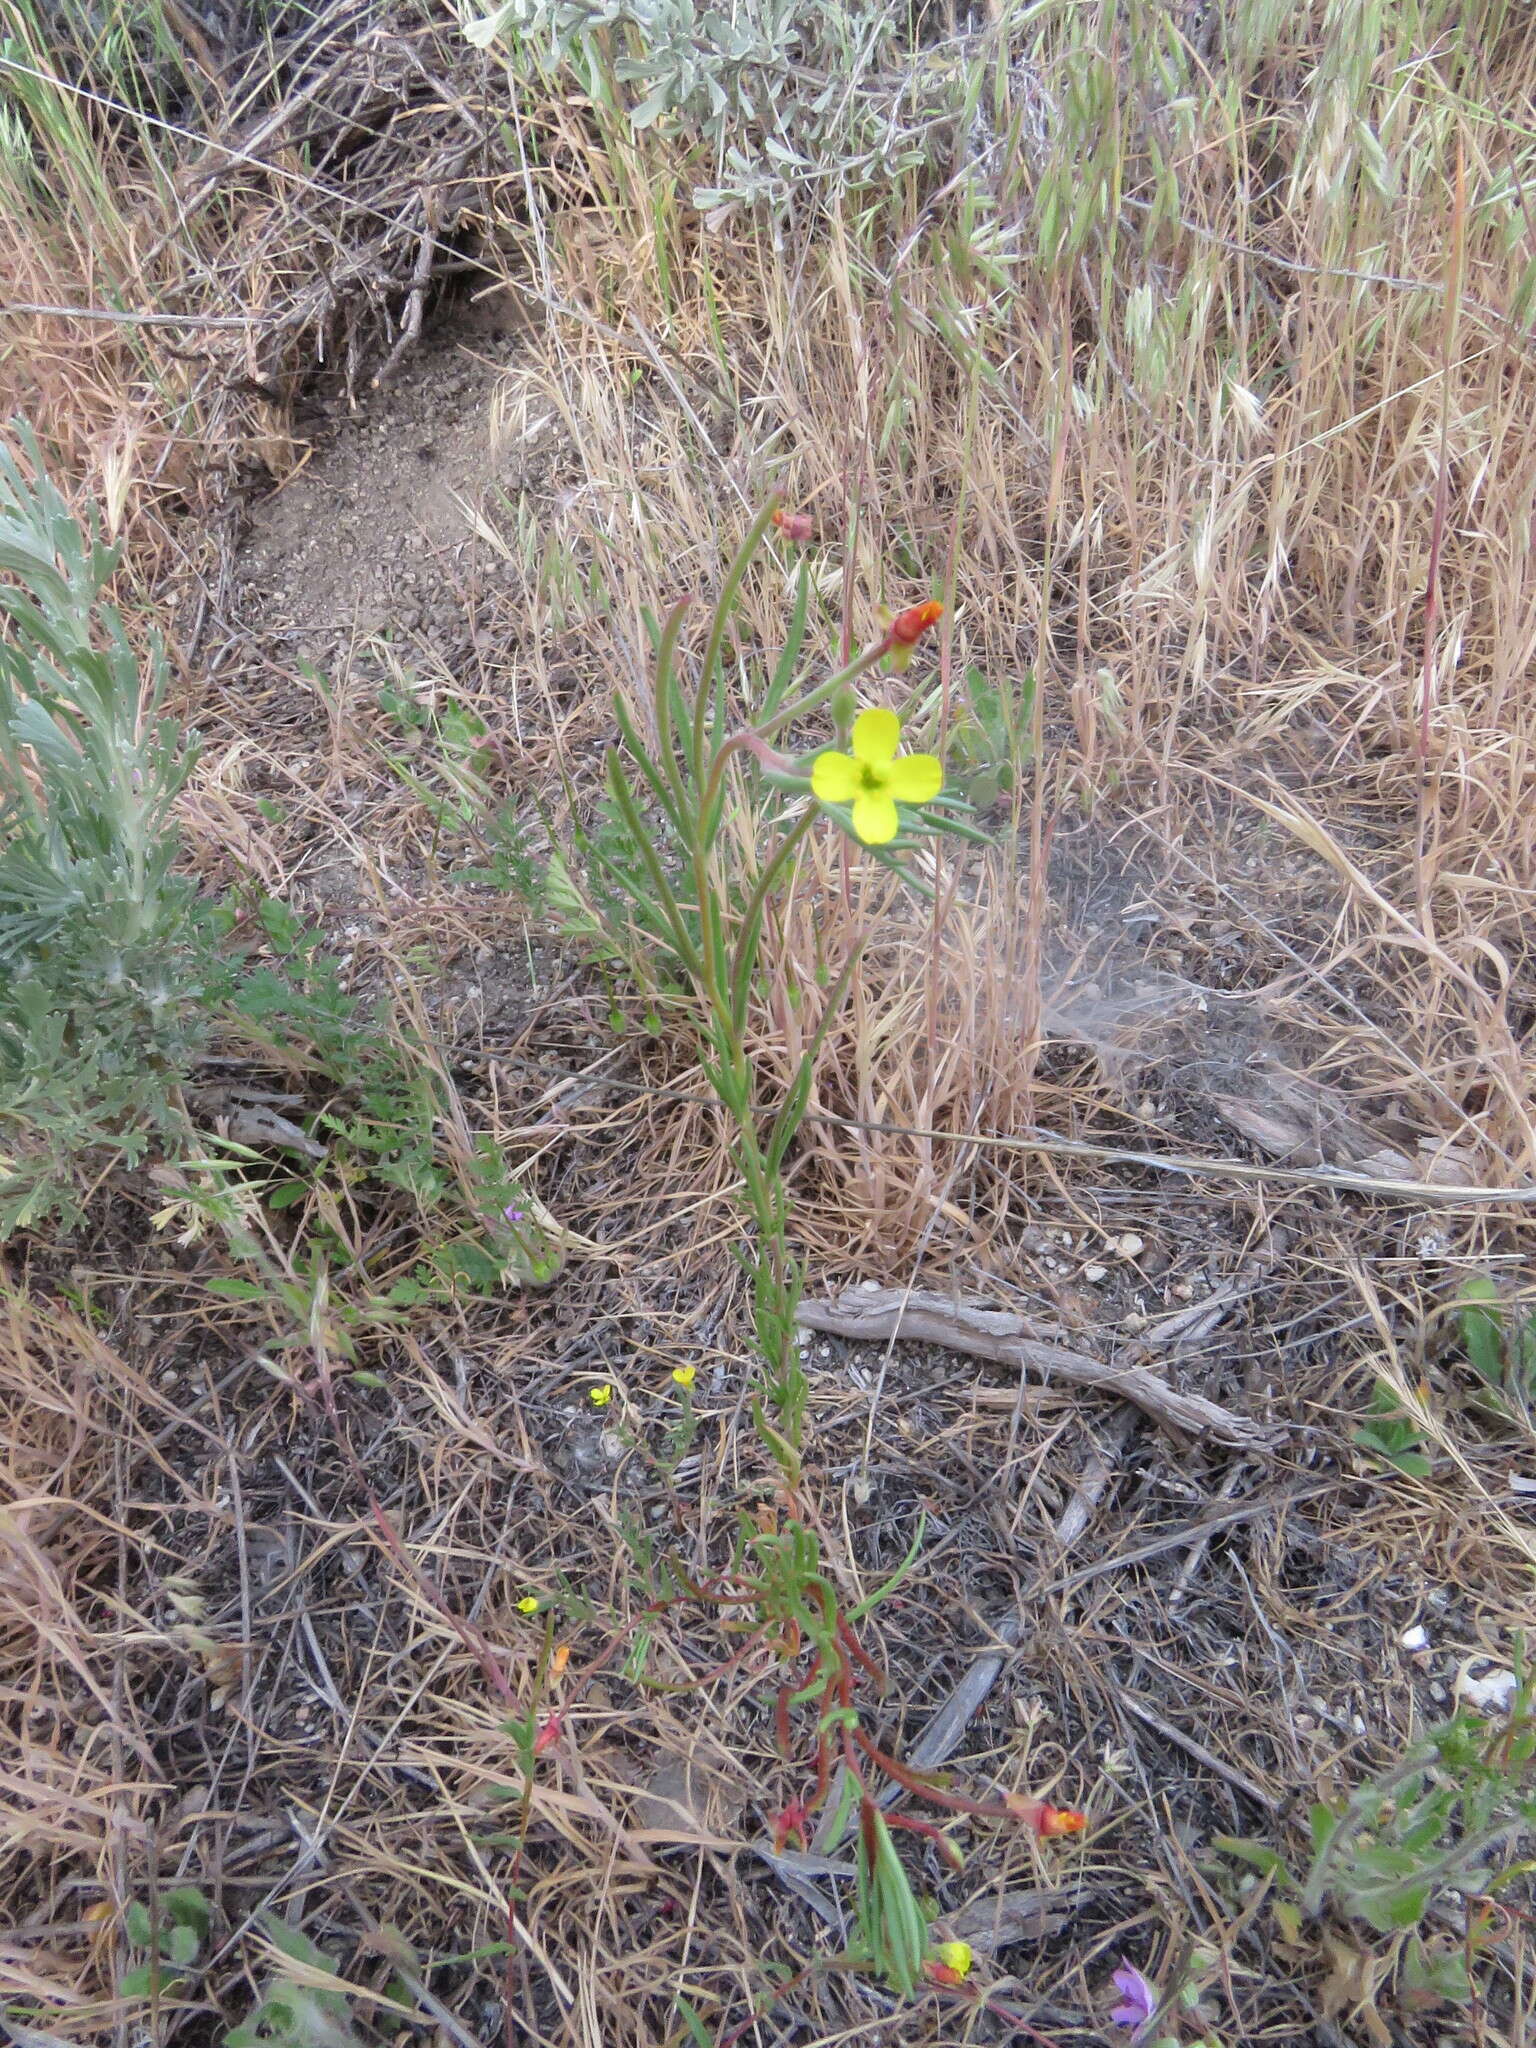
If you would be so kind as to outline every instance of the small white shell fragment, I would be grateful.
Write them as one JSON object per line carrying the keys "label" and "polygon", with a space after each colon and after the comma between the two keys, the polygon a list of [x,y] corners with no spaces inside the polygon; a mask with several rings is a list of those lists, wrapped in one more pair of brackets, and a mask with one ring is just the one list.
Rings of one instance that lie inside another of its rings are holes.
{"label": "small white shell fragment", "polygon": [[1411,1653],[1419,1652],[1428,1648],[1430,1640],[1427,1630],[1420,1624],[1416,1624],[1406,1629],[1400,1634],[1399,1641],[1401,1648]]}
{"label": "small white shell fragment", "polygon": [[1507,1714],[1518,1686],[1516,1674],[1511,1670],[1493,1665],[1479,1676],[1472,1675],[1472,1667],[1484,1661],[1473,1657],[1461,1666],[1455,1681],[1455,1691],[1459,1701],[1478,1712]]}
{"label": "small white shell fragment", "polygon": [[1116,1240],[1114,1248],[1119,1255],[1125,1258],[1136,1258],[1145,1250],[1145,1239],[1140,1235],[1133,1232],[1124,1234]]}

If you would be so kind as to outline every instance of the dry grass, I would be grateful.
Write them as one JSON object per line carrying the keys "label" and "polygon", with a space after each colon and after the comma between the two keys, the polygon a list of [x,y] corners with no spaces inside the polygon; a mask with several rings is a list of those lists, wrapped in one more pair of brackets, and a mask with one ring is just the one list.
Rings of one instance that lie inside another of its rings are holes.
{"label": "dry grass", "polygon": [[[1038,675],[1033,746],[984,853],[940,856],[937,913],[819,834],[773,931],[773,974],[755,1014],[766,1100],[813,1023],[819,972],[865,929],[874,937],[817,1079],[795,1187],[813,1279],[952,1280],[1118,1357],[1156,1320],[1230,1284],[1231,1307],[1167,1369],[1280,1432],[1266,1461],[1161,1438],[1109,1401],[995,1382],[947,1354],[814,1346],[809,1499],[842,1584],[859,1600],[922,1538],[914,1573],[870,1624],[891,1688],[875,1719],[887,1747],[910,1748],[974,1651],[1003,1639],[1005,1675],[969,1726],[962,1777],[1087,1808],[1081,1848],[972,1832],[961,1877],[913,1863],[992,1997],[1053,2044],[1104,2039],[1105,1977],[1123,1952],[1170,1976],[1201,1947],[1208,2021],[1224,2041],[1373,2040],[1319,1951],[1277,1949],[1206,1853],[1222,1830],[1289,1841],[1308,1795],[1356,1781],[1441,1710],[1463,1659],[1503,1658],[1528,1605],[1530,1427],[1496,1432],[1469,1409],[1444,1310],[1463,1271],[1529,1264],[1532,1128],[1535,376],[1526,307],[1536,55],[1517,18],[1406,8],[1417,26],[1351,75],[1351,43],[1299,9],[1260,61],[1200,50],[1194,104],[1124,91],[1119,129],[1076,134],[1062,84],[1088,14],[1061,9],[1032,57],[991,71],[969,216],[918,193],[771,239],[604,210],[582,168],[592,140],[569,107],[525,115],[547,173],[535,231],[506,161],[460,168],[488,264],[538,313],[502,405],[507,431],[553,413],[561,432],[522,504],[482,513],[483,581],[465,583],[477,654],[429,676],[492,723],[510,792],[561,824],[591,810],[614,689],[644,698],[644,608],[712,588],[766,490],[811,509],[819,644],[867,634],[877,605],[942,591],[952,602],[935,660],[915,671],[914,732],[951,743],[975,668],[999,687]],[[243,2017],[264,1974],[263,1909],[301,1924],[341,1962],[365,2028],[464,2042],[677,2043],[686,1995],[715,2041],[1008,2039],[998,2014],[933,1991],[910,2013],[834,1962],[841,1881],[757,1853],[806,1771],[776,1754],[767,1673],[722,1667],[733,1642],[706,1607],[656,1606],[650,1552],[720,1570],[743,1510],[769,1511],[774,1475],[752,1432],[728,1164],[683,1033],[611,1039],[605,989],[517,906],[454,882],[431,815],[381,763],[386,734],[365,688],[320,702],[279,659],[230,639],[198,689],[211,746],[189,804],[189,843],[210,877],[278,892],[333,856],[363,880],[346,935],[363,975],[435,949],[424,983],[470,1126],[490,1132],[593,1247],[549,1296],[469,1305],[367,1343],[383,1392],[263,1372],[272,1318],[206,1296],[217,1255],[151,1231],[152,1189],[126,1187],[93,1242],[17,1257],[0,1326],[0,1688],[6,1728],[0,1998],[58,2039],[128,2042],[143,2019],[115,1998],[125,1901],[192,1881],[215,1902],[215,1959],[153,2022],[168,2043]],[[168,185],[149,179],[119,244],[0,214],[29,302],[113,289],[277,319],[262,370],[292,396],[321,332],[354,335],[360,385],[380,285],[360,247],[405,291],[419,245],[401,195],[451,185],[443,134],[491,136],[500,82],[459,68],[448,104],[359,168],[340,261],[317,171],[297,198],[277,130],[217,239],[200,218],[141,268]],[[289,446],[287,412],[230,395],[228,339],[187,367],[129,333],[37,318],[0,365],[83,484],[117,511],[207,489],[203,460]],[[1120,150],[1124,205],[1053,262],[1027,253],[1053,176]],[[1401,1390],[1439,1461],[1425,1482],[1371,1468],[1349,1444],[1374,1377]],[[797,559],[781,552],[744,593],[741,686],[781,635]],[[1526,2042],[1529,1958],[1518,1916],[1477,2038]],[[523,1815],[507,1702],[564,1716]],[[1334,1165],[1380,1181],[1470,1181],[1488,1199],[1362,1198],[1326,1184]],[[995,1141],[1034,1135],[1209,1163],[1177,1174]],[[1178,157],[1178,206],[1146,228],[1148,134]],[[699,1436],[673,1466],[676,1363],[698,1364]],[[519,990],[488,1029],[465,994],[469,974]],[[1429,2042],[1465,2020],[1403,2013],[1381,1994],[1401,2040]],[[995,1953],[984,1932],[1033,1889],[1053,1894]],[[213,642],[230,582],[184,613]],[[762,1966],[822,1965],[773,2002]],[[1395,177],[1389,190],[1350,117],[1364,109]],[[201,563],[216,547],[189,523],[176,546]],[[1253,1511],[1212,1531],[1212,1501]]]}

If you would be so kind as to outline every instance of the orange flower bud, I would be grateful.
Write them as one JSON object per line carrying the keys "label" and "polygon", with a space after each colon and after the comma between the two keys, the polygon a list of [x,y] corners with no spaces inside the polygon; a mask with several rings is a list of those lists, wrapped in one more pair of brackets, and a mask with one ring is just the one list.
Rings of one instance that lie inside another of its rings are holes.
{"label": "orange flower bud", "polygon": [[560,1643],[553,1649],[550,1666],[550,1676],[553,1681],[562,1677],[569,1664],[571,1653],[570,1644]]}
{"label": "orange flower bud", "polygon": [[924,633],[937,622],[944,612],[944,603],[934,599],[930,599],[901,611],[890,621],[889,634],[893,640],[905,646],[914,646]]}
{"label": "orange flower bud", "polygon": [[779,507],[772,515],[772,522],[789,542],[808,543],[814,536],[814,522],[809,514],[801,512],[788,512]]}
{"label": "orange flower bud", "polygon": [[1082,1832],[1087,1826],[1087,1816],[1078,1810],[1059,1809],[1045,1802],[1019,1794],[1005,1795],[1004,1803],[1013,1817],[1031,1828],[1039,1839],[1057,1838]]}
{"label": "orange flower bud", "polygon": [[1087,1816],[1080,1811],[1059,1809],[1044,1803],[1035,1825],[1038,1833],[1043,1838],[1060,1837],[1084,1832],[1087,1825]]}

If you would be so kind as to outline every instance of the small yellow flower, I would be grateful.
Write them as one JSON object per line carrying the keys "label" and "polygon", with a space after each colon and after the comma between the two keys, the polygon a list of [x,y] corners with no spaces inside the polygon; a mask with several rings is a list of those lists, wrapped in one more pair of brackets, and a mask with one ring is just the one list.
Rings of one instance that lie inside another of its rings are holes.
{"label": "small yellow flower", "polygon": [[603,1384],[590,1388],[588,1398],[595,1407],[602,1408],[608,1406],[613,1397],[613,1389],[611,1385]]}
{"label": "small yellow flower", "polygon": [[822,802],[851,803],[853,830],[862,843],[883,845],[895,838],[899,824],[897,803],[924,803],[938,794],[943,784],[943,767],[936,757],[922,753],[895,757],[901,731],[900,719],[890,709],[876,708],[862,711],[853,726],[850,756],[830,750],[819,755],[812,766],[812,790]]}
{"label": "small yellow flower", "polygon": [[517,1611],[525,1615],[534,1615],[539,1611],[540,1601],[536,1596],[528,1595],[522,1598],[516,1603]]}
{"label": "small yellow flower", "polygon": [[696,1366],[688,1365],[673,1369],[671,1376],[672,1381],[679,1387],[686,1390],[692,1389],[696,1380],[697,1370]]}
{"label": "small yellow flower", "polygon": [[968,1943],[956,1940],[939,1944],[935,1952],[937,1960],[947,1969],[953,1972],[957,1978],[965,1978],[973,1963],[973,1951]]}

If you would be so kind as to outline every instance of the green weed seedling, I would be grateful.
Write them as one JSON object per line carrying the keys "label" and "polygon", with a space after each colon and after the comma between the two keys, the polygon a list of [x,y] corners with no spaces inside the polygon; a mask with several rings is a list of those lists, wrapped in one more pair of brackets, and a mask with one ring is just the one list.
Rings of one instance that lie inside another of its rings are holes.
{"label": "green weed seedling", "polygon": [[1036,682],[1033,673],[1026,673],[1006,694],[989,682],[981,670],[971,667],[965,672],[965,689],[960,711],[950,735],[947,764],[956,788],[979,813],[988,809],[1003,795],[1012,793],[1033,752],[1032,721]]}
{"label": "green weed seedling", "polygon": [[335,1987],[298,1981],[279,1966],[266,1989],[261,2003],[245,2022],[228,2032],[224,2048],[358,2048],[358,2038],[352,2023],[349,1991],[327,1954],[300,1932],[271,1917],[265,1922],[268,1936],[284,1957],[303,1967],[307,1976],[318,1973],[332,1980]]}
{"label": "green weed seedling", "polygon": [[1374,1385],[1371,1406],[1366,1419],[1352,1434],[1352,1441],[1367,1454],[1407,1477],[1420,1478],[1429,1477],[1432,1467],[1421,1429],[1404,1408],[1400,1397],[1389,1381],[1377,1380]]}
{"label": "green weed seedling", "polygon": [[136,1900],[128,1905],[123,1922],[131,1946],[146,1953],[146,1960],[127,1969],[119,1980],[118,1993],[124,1999],[152,1999],[174,1995],[195,1967],[209,1937],[212,1919],[210,1904],[198,1888],[183,1885],[155,1898],[149,1907]]}
{"label": "green weed seedling", "polygon": [[[325,1145],[325,1158],[312,1173],[288,1175],[263,1190],[272,1212],[294,1211],[299,1229],[344,1268],[368,1281],[376,1307],[403,1309],[465,1291],[487,1295],[507,1286],[543,1286],[558,1276],[564,1258],[562,1232],[486,1134],[469,1132],[444,1066],[420,1032],[396,1017],[383,997],[365,1003],[344,987],[340,967],[319,936],[280,901],[262,898],[253,908],[275,962],[225,972],[218,994],[228,1016],[311,1082],[327,1081],[334,1093],[311,1119],[311,1135]],[[393,1196],[405,1199],[412,1212],[418,1247],[410,1271],[379,1280],[380,1265],[369,1245],[369,1217]]]}
{"label": "green weed seedling", "polygon": [[[1217,1837],[1216,1847],[1250,1866],[1273,1885],[1275,1921],[1282,1938],[1294,1946],[1326,1919],[1358,1923],[1389,1944],[1388,1957],[1405,1995],[1466,2001],[1475,1994],[1475,1966],[1491,1945],[1495,1916],[1480,1909],[1517,1873],[1522,1839],[1536,1832],[1536,1788],[1532,1785],[1536,1740],[1536,1714],[1523,1643],[1517,1643],[1514,1662],[1519,1682],[1507,1717],[1490,1722],[1471,1712],[1460,1713],[1412,1744],[1400,1760],[1342,1798],[1316,1802],[1309,1811],[1309,1859],[1299,1871],[1273,1845],[1251,1838]],[[1465,1909],[1466,1938],[1448,1947],[1435,1932],[1433,1915],[1453,1898]]]}
{"label": "green weed seedling", "polygon": [[1466,1360],[1479,1381],[1478,1406],[1505,1422],[1530,1416],[1536,1408],[1536,1309],[1526,1313],[1502,1298],[1494,1282],[1485,1276],[1469,1277],[1457,1293],[1459,1334]]}
{"label": "green weed seedling", "polygon": [[495,760],[495,748],[485,721],[473,709],[451,698],[439,703],[435,694],[409,688],[410,678],[401,677],[398,687],[390,684],[378,692],[377,705],[396,731],[396,744],[382,744],[380,750],[390,771],[413,793],[432,819],[436,836],[467,833],[492,809],[486,777]]}

